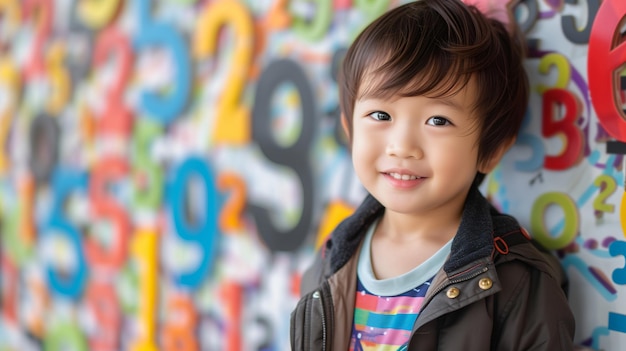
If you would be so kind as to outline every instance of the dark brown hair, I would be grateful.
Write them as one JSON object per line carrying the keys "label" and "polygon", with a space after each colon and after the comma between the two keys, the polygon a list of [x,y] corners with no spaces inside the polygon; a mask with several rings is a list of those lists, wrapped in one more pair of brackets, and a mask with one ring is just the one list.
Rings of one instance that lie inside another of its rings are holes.
{"label": "dark brown hair", "polygon": [[[524,53],[521,37],[518,33],[511,34],[501,22],[488,18],[477,9],[458,0],[422,0],[403,5],[389,11],[377,19],[362,31],[347,51],[339,76],[340,108],[352,134],[352,115],[356,99],[364,96],[387,97],[394,95],[440,97],[453,94],[474,78],[477,96],[474,106],[479,130],[478,163],[486,162],[503,146],[517,135],[528,104],[528,79],[523,65]],[[374,78],[373,82],[363,91],[361,84],[365,76]]]}

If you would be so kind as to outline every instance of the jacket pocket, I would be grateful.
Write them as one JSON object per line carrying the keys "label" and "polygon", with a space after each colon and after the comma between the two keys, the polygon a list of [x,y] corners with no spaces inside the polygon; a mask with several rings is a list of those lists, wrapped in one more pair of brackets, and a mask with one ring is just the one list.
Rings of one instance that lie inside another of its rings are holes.
{"label": "jacket pocket", "polygon": [[332,299],[328,282],[324,281],[320,287],[302,297],[291,314],[290,342],[292,350],[297,351],[301,350],[306,351],[322,350],[323,351],[330,351],[330,345],[332,326]]}

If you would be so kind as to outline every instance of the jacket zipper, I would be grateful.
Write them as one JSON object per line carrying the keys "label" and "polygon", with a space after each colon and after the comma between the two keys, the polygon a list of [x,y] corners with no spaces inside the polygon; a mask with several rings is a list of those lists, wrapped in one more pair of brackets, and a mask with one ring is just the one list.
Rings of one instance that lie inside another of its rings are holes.
{"label": "jacket zipper", "polygon": [[330,287],[327,281],[324,281],[321,286],[320,289],[315,291],[312,296],[313,300],[318,300],[321,305],[322,334],[322,350],[324,351],[331,348],[328,346],[329,340],[329,326],[331,321],[326,319],[331,316],[332,311],[329,310],[333,307],[330,306],[331,301],[327,301],[326,297],[330,295]]}
{"label": "jacket zipper", "polygon": [[462,278],[454,279],[450,280],[449,284],[453,284],[469,280],[478,276],[479,275],[484,273],[488,271],[488,269],[486,266],[475,272]]}
{"label": "jacket zipper", "polygon": [[313,293],[312,298],[316,300],[318,300],[321,305],[321,310],[322,316],[321,314],[322,326],[322,338],[323,336],[322,345],[322,350],[325,351],[326,349],[327,331],[326,320],[326,316],[323,299],[319,290],[318,290]]}

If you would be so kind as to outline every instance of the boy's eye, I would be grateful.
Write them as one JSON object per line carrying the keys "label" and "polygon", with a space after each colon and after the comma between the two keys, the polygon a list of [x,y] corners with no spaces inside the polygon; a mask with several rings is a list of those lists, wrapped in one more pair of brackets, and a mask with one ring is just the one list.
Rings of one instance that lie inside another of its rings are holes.
{"label": "boy's eye", "polygon": [[441,126],[450,125],[451,123],[449,120],[443,117],[437,116],[433,117],[432,117],[427,120],[427,124],[430,125],[437,126]]}
{"label": "boy's eye", "polygon": [[387,121],[391,120],[391,116],[385,112],[379,111],[375,111],[368,115],[371,117],[376,120],[383,121]]}

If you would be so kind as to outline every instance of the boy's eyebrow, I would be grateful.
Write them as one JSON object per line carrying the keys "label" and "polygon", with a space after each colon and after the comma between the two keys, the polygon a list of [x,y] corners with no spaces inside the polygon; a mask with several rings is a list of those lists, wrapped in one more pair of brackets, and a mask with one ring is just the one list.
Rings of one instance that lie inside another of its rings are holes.
{"label": "boy's eyebrow", "polygon": [[449,106],[458,110],[463,110],[463,106],[459,102],[452,98],[443,97],[439,97],[437,98],[432,98],[435,100],[445,105]]}
{"label": "boy's eyebrow", "polygon": [[[429,99],[436,103],[445,105],[461,111],[465,109],[462,103],[451,97],[430,97]],[[359,101],[370,100],[383,101],[387,100],[383,97],[376,94],[365,94],[356,98]]]}

